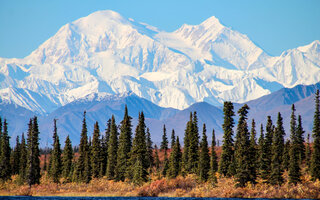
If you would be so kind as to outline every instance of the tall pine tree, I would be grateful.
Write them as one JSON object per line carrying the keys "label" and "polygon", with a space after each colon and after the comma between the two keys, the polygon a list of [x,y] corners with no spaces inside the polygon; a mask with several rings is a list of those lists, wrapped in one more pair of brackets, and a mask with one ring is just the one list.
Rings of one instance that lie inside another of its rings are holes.
{"label": "tall pine tree", "polygon": [[20,183],[22,183],[26,181],[26,177],[27,171],[26,172],[27,164],[27,147],[24,135],[24,133],[23,132],[21,138],[20,153],[19,170],[19,177]]}
{"label": "tall pine tree", "polygon": [[73,151],[71,141],[68,135],[65,141],[65,142],[62,159],[62,175],[66,182],[70,182],[71,180],[72,171]]}
{"label": "tall pine tree", "polygon": [[163,132],[162,141],[160,146],[160,150],[166,152],[168,149],[168,140],[166,132],[166,127],[167,126],[163,125]]}
{"label": "tall pine tree", "polygon": [[0,160],[0,179],[3,181],[10,179],[11,173],[10,158],[10,154],[11,150],[9,140],[10,138],[8,134],[8,125],[6,119],[4,119],[3,127],[3,131],[1,137],[0,144],[1,142]]}
{"label": "tall pine tree", "polygon": [[313,148],[310,167],[311,169],[311,175],[313,180],[320,180],[320,101],[319,90],[316,91],[315,100],[315,109],[313,125],[313,138],[314,140],[313,144]]}
{"label": "tall pine tree", "polygon": [[193,114],[192,125],[191,132],[190,130],[189,137],[189,146],[187,150],[188,150],[188,164],[189,172],[192,173],[197,174],[198,170],[199,160],[199,140],[198,123],[197,114],[195,111]]}
{"label": "tall pine tree", "polygon": [[12,168],[12,174],[18,174],[19,172],[20,156],[20,145],[21,147],[19,137],[18,135],[16,138],[16,145],[13,151],[12,162],[11,166]]}
{"label": "tall pine tree", "polygon": [[116,173],[117,158],[118,144],[118,133],[117,126],[115,120],[115,118],[112,114],[111,123],[111,128],[109,141],[108,146],[108,161],[107,165],[106,174],[107,178],[111,180],[117,178],[115,177]]}
{"label": "tall pine tree", "polygon": [[234,108],[232,103],[228,101],[224,102],[224,106],[223,110],[224,114],[224,122],[222,126],[224,134],[223,139],[222,151],[219,166],[219,173],[225,176],[231,176],[233,175],[233,171],[230,167],[233,161],[234,154],[233,133],[234,121],[233,116],[235,115],[233,110]]}
{"label": "tall pine tree", "polygon": [[262,151],[260,163],[260,177],[265,181],[263,182],[268,182],[270,176],[271,170],[271,162],[272,152],[271,148],[272,146],[273,132],[274,132],[272,123],[271,116],[267,116],[266,132],[263,145],[262,147]]}
{"label": "tall pine tree", "polygon": [[206,132],[206,126],[207,125],[203,124],[203,128],[202,139],[200,145],[200,150],[199,165],[198,169],[199,171],[198,173],[201,181],[207,181],[209,176],[210,162],[209,150],[208,145],[207,137]]}
{"label": "tall pine tree", "polygon": [[170,178],[174,178],[179,175],[179,174],[181,170],[182,155],[181,148],[179,140],[179,139],[178,135],[176,139],[175,140],[173,148],[172,146],[172,151],[170,155],[169,164],[168,175]]}
{"label": "tall pine tree", "polygon": [[300,114],[298,117],[298,123],[296,132],[298,141],[298,149],[299,159],[299,163],[302,164],[302,163],[305,159],[305,142],[304,135],[305,131],[303,130],[302,123],[302,119]]}
{"label": "tall pine tree", "polygon": [[210,163],[210,167],[209,176],[210,180],[212,183],[216,183],[217,181],[216,173],[218,170],[218,166],[217,155],[215,150],[216,144],[215,134],[215,130],[213,128],[212,133],[212,139],[211,148]]}
{"label": "tall pine tree", "polygon": [[61,175],[62,171],[61,151],[60,143],[58,134],[57,133],[57,127],[56,123],[57,121],[58,120],[54,119],[54,128],[53,139],[54,143],[53,144],[53,150],[51,154],[50,161],[51,164],[50,173],[49,173],[51,177],[55,183],[59,183],[59,179]]}

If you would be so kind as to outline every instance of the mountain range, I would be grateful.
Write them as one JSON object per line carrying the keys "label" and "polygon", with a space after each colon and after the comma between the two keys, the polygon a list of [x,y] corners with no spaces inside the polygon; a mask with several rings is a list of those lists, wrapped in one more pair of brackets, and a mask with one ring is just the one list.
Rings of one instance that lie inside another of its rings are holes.
{"label": "mountain range", "polygon": [[22,59],[12,58],[0,58],[0,115],[8,118],[12,139],[26,129],[28,118],[35,115],[39,116],[41,131],[46,133],[41,140],[42,144],[51,141],[52,119],[57,117],[63,139],[69,133],[74,142],[78,143],[80,123],[82,119],[83,110],[87,110],[89,133],[96,119],[103,129],[107,120],[114,114],[118,123],[121,120],[125,103],[135,124],[139,111],[144,111],[147,119],[147,124],[154,133],[153,138],[156,142],[160,141],[163,124],[166,124],[169,134],[174,127],[178,135],[182,137],[190,111],[197,111],[199,116],[199,126],[205,122],[210,132],[214,128],[221,139],[221,126],[223,118],[221,107],[224,101],[234,101],[236,110],[246,102],[251,108],[249,118],[255,118],[258,123],[264,122],[267,115],[273,116],[274,122],[277,111],[281,111],[285,119],[289,116],[291,103],[297,103],[297,112],[302,114],[307,131],[311,131],[313,92],[319,87],[320,75],[320,41],[315,41],[308,45],[285,51],[279,56],[270,56],[246,36],[224,25],[216,17],[211,17],[198,25],[183,25],[174,32],[166,32],[150,25],[125,18],[113,11],[107,10],[93,13],[61,27],[57,33],[46,41],[28,56]]}

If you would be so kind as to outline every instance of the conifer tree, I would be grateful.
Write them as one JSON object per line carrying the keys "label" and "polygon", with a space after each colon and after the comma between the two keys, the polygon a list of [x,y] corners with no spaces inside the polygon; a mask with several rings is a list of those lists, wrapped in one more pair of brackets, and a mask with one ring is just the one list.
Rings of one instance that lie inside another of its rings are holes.
{"label": "conifer tree", "polygon": [[208,181],[207,180],[209,176],[210,163],[210,159],[208,145],[206,133],[206,126],[207,125],[203,124],[203,130],[202,139],[200,145],[200,151],[199,164],[198,171],[199,169],[198,175],[199,173],[200,180],[204,181]]}
{"label": "conifer tree", "polygon": [[250,178],[254,184],[257,177],[257,171],[258,161],[257,163],[258,157],[258,150],[256,141],[256,137],[255,122],[253,118],[252,121],[250,137],[250,146],[249,151],[248,153],[250,157],[249,160],[249,164]]}
{"label": "conifer tree", "polygon": [[192,173],[196,174],[198,173],[199,157],[199,136],[198,127],[197,122],[198,124],[197,113],[195,112],[193,113],[192,128],[189,137],[188,157],[189,172]]}
{"label": "conifer tree", "polygon": [[228,102],[224,102],[224,106],[223,110],[224,114],[224,122],[222,126],[224,134],[223,139],[221,158],[219,164],[219,173],[225,176],[229,176],[233,175],[233,170],[230,170],[230,166],[233,161],[234,152],[233,137],[233,133],[234,121],[233,116],[235,115],[233,109],[233,105],[231,102],[227,101]]}
{"label": "conifer tree", "polygon": [[16,138],[16,145],[13,151],[12,162],[12,166],[11,164],[12,170],[12,174],[17,174],[19,173],[20,157],[20,145],[21,147],[19,137],[18,135]]}
{"label": "conifer tree", "polygon": [[263,166],[263,162],[262,158],[263,160],[262,154],[263,154],[264,138],[264,133],[263,124],[261,124],[260,129],[260,135],[258,141],[258,157],[257,159],[258,163],[257,167],[258,173],[260,176],[260,171],[263,167],[262,164]]}
{"label": "conifer tree", "polygon": [[9,140],[10,138],[8,134],[8,125],[6,119],[4,119],[3,128],[3,130],[0,143],[1,143],[0,162],[0,179],[3,181],[10,179],[11,175],[10,156],[11,149],[10,146]]}
{"label": "conifer tree", "polygon": [[50,175],[53,180],[55,183],[59,183],[59,179],[61,175],[62,171],[61,151],[60,143],[59,141],[59,137],[57,133],[57,128],[56,124],[57,120],[55,118],[54,121],[54,125],[53,142],[54,140],[53,146],[53,150],[51,154],[50,161],[51,162]]}
{"label": "conifer tree", "polygon": [[129,165],[129,157],[132,145],[132,126],[131,122],[132,118],[129,116],[127,106],[125,106],[124,118],[121,122],[120,131],[119,142],[119,146],[117,152],[117,164],[116,169],[117,167],[116,174],[116,179],[119,180],[124,181],[126,172]]}
{"label": "conifer tree", "polygon": [[20,153],[19,170],[19,178],[20,182],[24,182],[26,179],[26,175],[27,159],[27,148],[25,139],[24,134],[23,132],[21,138]]}
{"label": "conifer tree", "polygon": [[209,175],[211,182],[216,183],[217,179],[216,177],[216,173],[218,170],[218,166],[217,155],[215,149],[216,144],[215,133],[214,129],[213,128],[212,135],[212,142],[211,147],[210,164],[210,168]]}
{"label": "conifer tree", "polygon": [[108,160],[108,144],[110,136],[111,126],[111,120],[110,118],[107,122],[107,127],[105,131],[105,135],[102,137],[101,144],[102,148],[101,153],[101,162],[100,173],[100,177],[104,176],[106,173],[107,164]]}
{"label": "conifer tree", "polygon": [[288,171],[289,170],[290,160],[290,150],[291,144],[290,140],[287,140],[284,147],[283,160],[283,169]]}
{"label": "conifer tree", "polygon": [[183,172],[182,172],[184,176],[187,173],[189,173],[189,163],[188,165],[189,159],[189,152],[190,140],[190,136],[192,129],[193,124],[192,120],[193,120],[192,112],[190,112],[190,118],[188,122],[187,123],[184,136],[184,145],[182,161],[183,161],[183,169],[182,167]]}
{"label": "conifer tree", "polygon": [[164,124],[163,127],[163,132],[162,141],[160,146],[160,150],[166,152],[168,149],[168,140],[166,132],[166,128]]}
{"label": "conifer tree", "polygon": [[172,129],[171,140],[171,147],[173,150],[175,143],[174,145],[175,142],[175,138],[176,140],[175,136],[176,138],[174,129]]}
{"label": "conifer tree", "polygon": [[68,182],[72,181],[71,180],[72,170],[73,151],[71,141],[68,135],[65,141],[65,144],[63,152],[62,161],[63,166],[62,169],[63,170],[62,173],[64,179]]}
{"label": "conifer tree", "polygon": [[139,117],[138,124],[135,131],[135,136],[133,140],[132,147],[130,154],[130,167],[128,167],[127,178],[131,179],[133,183],[137,184],[141,184],[141,183],[146,181],[147,179],[148,174],[147,169],[148,167],[146,159],[147,159],[147,154],[146,135],[145,128],[146,128],[144,116],[143,112],[141,112],[140,114],[139,112]]}
{"label": "conifer tree", "polygon": [[310,166],[311,170],[311,176],[313,180],[320,180],[320,101],[319,90],[316,91],[315,100],[315,109],[313,125],[313,149],[311,158],[311,162]]}
{"label": "conifer tree", "polygon": [[82,124],[82,128],[80,141],[79,150],[79,157],[77,163],[77,167],[75,173],[75,180],[81,182],[85,182],[85,170],[86,160],[88,157],[87,155],[89,150],[88,141],[87,131],[86,116],[86,111],[84,111]]}
{"label": "conifer tree", "polygon": [[255,183],[255,178],[251,172],[251,168],[255,166],[253,162],[251,162],[250,152],[247,152],[250,147],[250,141],[248,128],[247,123],[247,116],[249,108],[247,104],[246,104],[241,108],[239,109],[238,113],[240,117],[239,118],[237,129],[237,148],[235,149],[236,165],[237,163],[236,174],[236,178],[237,184],[235,184],[239,187],[244,187],[248,181],[249,182]]}
{"label": "conifer tree", "polygon": [[303,130],[302,123],[302,119],[300,114],[298,117],[298,123],[296,132],[298,141],[298,149],[299,159],[299,163],[302,164],[302,163],[305,159],[305,142],[304,135],[305,131]]}
{"label": "conifer tree", "polygon": [[93,178],[97,178],[100,176],[101,158],[101,145],[100,134],[100,130],[98,122],[96,121],[95,125],[94,123],[94,128],[92,141],[91,156],[91,162],[92,176]]}
{"label": "conifer tree", "polygon": [[27,178],[29,186],[40,183],[40,161],[39,156],[40,158],[39,143],[39,131],[38,126],[37,117],[32,118],[34,119],[30,119],[28,131],[28,135],[27,144],[28,150],[27,171]]}
{"label": "conifer tree", "polygon": [[272,153],[271,148],[273,136],[273,132],[274,132],[272,123],[271,116],[268,116],[267,119],[266,130],[266,134],[264,140],[263,146],[262,147],[262,151],[260,165],[260,177],[265,181],[263,182],[268,182],[270,176],[271,170],[271,158]]}
{"label": "conifer tree", "polygon": [[181,170],[182,155],[181,148],[179,140],[179,139],[178,135],[176,139],[175,140],[173,148],[172,146],[172,151],[170,155],[169,164],[168,175],[170,178],[174,178],[179,175],[179,174]]}
{"label": "conifer tree", "polygon": [[280,113],[280,111],[278,114],[277,125],[274,132],[272,147],[272,159],[271,166],[270,183],[273,185],[280,185],[282,184],[284,180],[282,176],[283,174],[282,158],[284,149],[284,138],[285,134],[283,126],[282,117]]}
{"label": "conifer tree", "polygon": [[305,160],[307,168],[307,171],[310,172],[311,162],[311,154],[310,139],[310,134],[308,133],[307,137],[306,152],[306,156],[305,154],[306,159]]}
{"label": "conifer tree", "polygon": [[107,178],[111,180],[111,179],[115,179],[116,170],[117,160],[118,142],[118,133],[117,126],[116,124],[114,115],[112,115],[111,122],[111,128],[109,141],[108,146],[108,161],[107,165],[106,174]]}
{"label": "conifer tree", "polygon": [[150,168],[154,165],[153,150],[153,146],[152,148],[153,142],[152,144],[151,136],[149,128],[147,128],[147,136],[146,140],[147,139],[146,143],[147,147],[147,155],[148,153],[147,158],[148,168],[149,168],[152,169]]}
{"label": "conifer tree", "polygon": [[301,177],[300,161],[301,157],[300,144],[297,127],[296,125],[295,110],[294,104],[292,105],[291,124],[291,133],[290,137],[292,142],[290,149],[289,156],[290,154],[289,173],[289,183],[292,183],[296,185],[297,183],[301,182],[300,175]]}

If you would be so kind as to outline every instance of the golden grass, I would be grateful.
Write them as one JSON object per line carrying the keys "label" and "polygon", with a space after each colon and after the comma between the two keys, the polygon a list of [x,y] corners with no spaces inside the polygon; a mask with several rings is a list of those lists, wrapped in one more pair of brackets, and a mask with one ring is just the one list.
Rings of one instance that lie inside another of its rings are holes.
{"label": "golden grass", "polygon": [[[174,179],[160,178],[159,180],[156,176],[152,177],[150,181],[141,186],[136,186],[128,182],[118,182],[107,180],[106,178],[94,179],[88,184],[80,183],[72,183],[56,184],[51,181],[44,175],[41,180],[41,184],[32,186],[31,190],[27,185],[19,185],[17,181],[17,176],[13,176],[11,180],[0,184],[0,196],[17,195],[48,196],[156,196],[179,197],[226,197],[249,198],[299,198],[320,199],[320,181],[314,182],[310,181],[310,176],[306,175],[303,178],[301,183],[296,185],[288,184],[287,182],[281,186],[273,186],[266,184],[259,179],[257,185],[252,185],[248,184],[246,188],[236,188],[234,179],[220,177],[217,184],[213,185],[209,183],[203,183],[199,181],[197,177],[193,175],[189,175],[185,177],[180,176]],[[283,176],[287,179],[287,173]]]}

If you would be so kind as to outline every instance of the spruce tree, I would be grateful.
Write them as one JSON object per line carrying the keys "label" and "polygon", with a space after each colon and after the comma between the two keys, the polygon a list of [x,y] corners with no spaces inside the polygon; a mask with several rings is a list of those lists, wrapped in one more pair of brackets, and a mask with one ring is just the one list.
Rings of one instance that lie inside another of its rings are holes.
{"label": "spruce tree", "polygon": [[105,131],[105,135],[102,137],[101,144],[102,148],[101,153],[101,162],[100,173],[100,177],[104,176],[106,174],[106,170],[108,159],[108,144],[110,136],[111,126],[111,120],[110,118],[107,122],[107,127]]}
{"label": "spruce tree", "polygon": [[86,115],[86,111],[84,111],[82,124],[82,128],[80,141],[79,150],[79,156],[75,173],[75,180],[81,182],[85,182],[85,170],[86,160],[88,156],[87,155],[89,151],[88,140],[87,132]]}
{"label": "spruce tree", "polygon": [[238,113],[240,117],[239,118],[237,129],[237,137],[238,135],[236,142],[237,143],[237,147],[235,150],[235,158],[237,166],[236,169],[236,178],[237,184],[235,184],[239,187],[243,187],[249,182],[255,183],[255,177],[251,173],[251,168],[254,167],[254,162],[251,162],[250,152],[251,151],[247,152],[250,147],[250,141],[248,128],[247,123],[247,116],[249,108],[247,104],[246,104],[241,108],[239,109]]}
{"label": "spruce tree", "polygon": [[312,155],[310,144],[310,135],[308,132],[307,139],[306,149],[306,153],[305,158],[306,156],[305,162],[307,167],[307,171],[310,172],[311,162],[311,155]]}
{"label": "spruce tree", "polygon": [[278,114],[277,125],[274,132],[272,147],[272,157],[271,166],[270,183],[273,185],[280,185],[282,184],[284,180],[282,176],[283,174],[282,158],[284,149],[284,138],[285,134],[283,126],[282,115],[281,117],[280,111]]}
{"label": "spruce tree", "polygon": [[168,149],[168,140],[166,132],[166,128],[164,124],[163,127],[163,132],[162,141],[160,146],[160,150],[166,152]]}
{"label": "spruce tree", "polygon": [[168,175],[170,178],[174,178],[178,176],[181,170],[182,155],[181,148],[179,140],[179,139],[178,135],[176,139],[175,140],[173,148],[172,146],[172,151],[170,155],[169,164]]}
{"label": "spruce tree", "polygon": [[28,148],[27,152],[28,157],[27,164],[27,178],[28,184],[31,188],[31,185],[38,184],[40,183],[40,161],[39,156],[40,158],[39,143],[39,131],[38,126],[37,117],[32,118],[34,119],[30,119],[28,131],[27,146]]}
{"label": "spruce tree", "polygon": [[149,128],[147,128],[147,136],[146,141],[147,139],[146,143],[147,147],[147,160],[148,166],[147,164],[148,168],[152,169],[150,168],[154,165],[153,150],[153,146],[152,148],[153,144],[151,138],[151,136]]}
{"label": "spruce tree", "polygon": [[290,150],[291,144],[290,140],[287,140],[284,147],[283,160],[283,169],[288,171],[289,170],[290,160]]}
{"label": "spruce tree", "polygon": [[72,171],[73,151],[71,141],[68,135],[65,141],[65,142],[62,159],[62,166],[63,164],[62,171],[62,175],[66,182],[70,182],[71,180]]}
{"label": "spruce tree", "polygon": [[199,138],[198,127],[197,122],[198,124],[197,113],[195,112],[193,113],[192,128],[189,137],[188,157],[189,172],[192,173],[196,174],[198,173],[199,157]]}
{"label": "spruce tree", "polygon": [[57,133],[57,127],[56,123],[57,121],[58,120],[54,119],[54,125],[53,142],[54,140],[53,146],[53,150],[51,154],[50,160],[51,164],[50,173],[49,173],[51,177],[55,183],[59,183],[59,179],[61,175],[62,171],[61,151],[60,143],[59,141],[59,137]]}
{"label": "spruce tree", "polygon": [[16,139],[16,143],[15,147],[13,151],[13,155],[12,159],[13,157],[11,168],[12,166],[12,174],[17,174],[19,173],[20,159],[20,145],[21,147],[19,136],[17,136]]}
{"label": "spruce tree", "polygon": [[175,144],[175,138],[176,140],[175,136],[176,138],[175,133],[174,129],[172,129],[171,140],[171,149],[173,149]]}
{"label": "spruce tree", "polygon": [[255,183],[255,181],[257,177],[257,171],[258,161],[257,163],[258,157],[258,150],[256,141],[256,137],[255,122],[253,118],[252,121],[250,137],[250,146],[249,151],[248,153],[250,157],[249,159],[249,163],[250,179],[252,183]]}
{"label": "spruce tree", "polygon": [[[296,185],[299,182],[301,182],[300,175],[301,177],[301,171],[300,167],[301,155],[300,142],[301,142],[299,137],[302,133],[298,133],[298,128],[296,124],[295,107],[293,103],[292,108],[292,110],[290,126],[290,132],[291,132],[290,136],[292,143],[290,149],[289,156],[290,154],[289,171],[289,183],[292,183]],[[303,132],[301,124],[300,125],[300,132]],[[300,124],[301,122],[301,117],[300,119]]]}
{"label": "spruce tree", "polygon": [[310,166],[311,170],[311,176],[313,180],[320,180],[320,101],[319,90],[316,91],[315,100],[315,109],[313,125],[313,149],[311,158],[311,162]]}
{"label": "spruce tree", "polygon": [[262,156],[264,148],[263,149],[264,145],[264,133],[263,124],[261,124],[260,129],[260,135],[258,141],[258,157],[257,159],[258,163],[257,168],[259,176],[260,176],[260,171],[263,167],[262,165],[264,164],[263,160],[263,156]]}
{"label": "spruce tree", "polygon": [[124,181],[126,172],[129,165],[129,155],[131,150],[132,144],[132,130],[131,119],[133,119],[129,116],[127,106],[125,106],[124,118],[123,119],[121,123],[120,130],[119,142],[119,146],[117,154],[117,165],[116,176],[117,180],[119,180]]}
{"label": "spruce tree", "polygon": [[234,121],[233,116],[235,115],[233,109],[233,105],[231,102],[227,101],[228,102],[224,102],[224,106],[223,110],[224,114],[224,122],[222,126],[224,134],[223,139],[221,158],[219,164],[219,173],[225,176],[229,176],[233,175],[233,170],[230,170],[230,165],[232,164],[233,160],[234,153],[233,138],[233,133]]}
{"label": "spruce tree", "polygon": [[117,160],[118,142],[118,133],[117,126],[116,124],[114,115],[112,115],[111,122],[111,128],[109,141],[108,146],[108,161],[107,165],[106,174],[107,178],[111,180],[117,178],[115,177],[116,171]]}
{"label": "spruce tree", "polygon": [[213,128],[212,133],[212,141],[211,146],[210,163],[210,167],[209,176],[212,182],[216,182],[216,173],[218,170],[218,164],[216,150],[215,151],[216,143],[215,135],[215,131]]}
{"label": "spruce tree", "polygon": [[91,162],[92,176],[93,178],[97,178],[100,176],[101,158],[102,154],[101,150],[100,130],[98,122],[96,121],[95,125],[94,123],[94,128],[92,141],[91,156]]}
{"label": "spruce tree", "polygon": [[298,117],[298,123],[296,132],[298,141],[298,149],[299,159],[299,163],[302,164],[302,163],[305,159],[305,142],[304,135],[305,131],[303,130],[302,123],[302,119],[300,114]]}
{"label": "spruce tree", "polygon": [[140,114],[139,112],[139,117],[138,124],[135,130],[135,136],[133,140],[132,147],[130,154],[130,167],[128,167],[127,178],[131,179],[133,183],[137,184],[141,184],[141,183],[146,181],[147,179],[148,174],[147,170],[148,166],[146,159],[147,159],[148,150],[147,152],[146,135],[145,128],[146,128],[144,116],[143,112],[141,112]]}
{"label": "spruce tree", "polygon": [[270,116],[267,117],[266,132],[263,145],[262,147],[262,151],[260,163],[260,177],[265,181],[263,182],[268,182],[270,176],[271,170],[271,161],[272,153],[271,149],[273,136],[273,131],[274,133],[272,121]]}
{"label": "spruce tree", "polygon": [[209,150],[208,145],[206,133],[206,126],[207,125],[203,124],[203,130],[202,139],[200,145],[200,150],[199,165],[198,169],[199,171],[198,173],[201,181],[207,181],[209,176],[210,162]]}
{"label": "spruce tree", "polygon": [[9,179],[10,179],[11,175],[10,156],[11,149],[10,146],[9,140],[10,138],[8,134],[8,125],[6,119],[4,119],[3,128],[3,130],[0,143],[1,143],[0,162],[0,180],[5,181]]}
{"label": "spruce tree", "polygon": [[192,130],[192,126],[193,122],[192,123],[193,118],[192,116],[192,112],[190,112],[190,118],[188,122],[187,123],[184,136],[184,142],[183,155],[182,160],[183,164],[182,173],[184,175],[187,173],[189,173],[189,163],[188,165],[189,159],[189,153],[190,139],[190,135]]}
{"label": "spruce tree", "polygon": [[19,179],[22,184],[26,179],[26,175],[27,171],[26,173],[27,161],[27,148],[25,139],[24,134],[23,132],[21,138],[20,153],[19,170]]}

